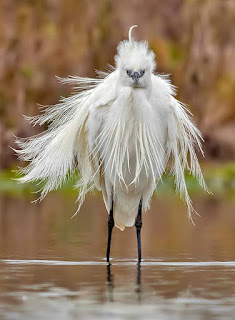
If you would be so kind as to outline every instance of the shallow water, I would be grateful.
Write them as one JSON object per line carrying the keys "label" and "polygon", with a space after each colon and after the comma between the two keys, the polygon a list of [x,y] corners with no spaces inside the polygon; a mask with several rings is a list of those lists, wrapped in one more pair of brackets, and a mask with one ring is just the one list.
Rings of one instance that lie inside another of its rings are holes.
{"label": "shallow water", "polygon": [[235,319],[235,201],[217,197],[194,197],[195,207],[202,217],[195,217],[196,227],[187,219],[185,206],[174,196],[164,196],[159,199],[154,198],[151,209],[143,218],[142,238],[143,260],[141,267],[137,266],[136,234],[134,228],[127,228],[124,232],[114,229],[111,253],[112,259],[110,268],[105,262],[107,214],[101,197],[97,194],[88,198],[78,216],[70,219],[76,208],[74,196],[55,193],[47,197],[41,204],[30,204],[30,198],[26,197],[17,198],[1,195],[0,201],[0,319],[140,319]]}

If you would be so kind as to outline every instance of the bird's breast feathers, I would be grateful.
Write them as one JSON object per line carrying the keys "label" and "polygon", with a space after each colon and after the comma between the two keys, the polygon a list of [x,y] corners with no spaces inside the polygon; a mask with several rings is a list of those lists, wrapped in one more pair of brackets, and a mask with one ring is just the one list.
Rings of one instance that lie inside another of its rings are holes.
{"label": "bird's breast feathers", "polygon": [[167,123],[163,113],[163,109],[157,106],[151,105],[151,95],[148,90],[140,88],[122,87],[118,90],[116,99],[106,105],[96,106],[91,111],[86,125],[86,129],[89,145],[89,150],[96,162],[96,167],[100,167],[103,171],[102,174],[112,180],[111,183],[118,184],[130,189],[139,187],[139,181],[143,187],[147,184],[155,184],[156,180],[160,178],[164,169],[165,161],[164,147],[166,142],[166,127]]}

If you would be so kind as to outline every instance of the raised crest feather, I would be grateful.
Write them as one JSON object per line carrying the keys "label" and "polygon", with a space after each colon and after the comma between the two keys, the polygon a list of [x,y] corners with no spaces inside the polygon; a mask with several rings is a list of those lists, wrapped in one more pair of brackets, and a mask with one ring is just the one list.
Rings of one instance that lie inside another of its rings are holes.
{"label": "raised crest feather", "polygon": [[139,26],[136,25],[132,25],[134,26],[130,27],[129,32],[129,41],[131,45],[132,43],[132,30],[137,27]]}

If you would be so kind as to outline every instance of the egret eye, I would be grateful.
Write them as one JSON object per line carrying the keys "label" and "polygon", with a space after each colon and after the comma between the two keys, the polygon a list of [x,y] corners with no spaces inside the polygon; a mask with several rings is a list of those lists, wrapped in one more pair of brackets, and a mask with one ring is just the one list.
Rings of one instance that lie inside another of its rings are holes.
{"label": "egret eye", "polygon": [[131,74],[130,73],[130,71],[128,70],[126,70],[127,75]]}
{"label": "egret eye", "polygon": [[145,74],[145,70],[142,70],[142,74],[144,75]]}

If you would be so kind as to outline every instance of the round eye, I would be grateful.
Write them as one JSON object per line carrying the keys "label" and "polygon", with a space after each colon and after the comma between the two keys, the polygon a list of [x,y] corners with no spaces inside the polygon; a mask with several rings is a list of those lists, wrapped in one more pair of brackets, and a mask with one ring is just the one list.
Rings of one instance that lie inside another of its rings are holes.
{"label": "round eye", "polygon": [[143,70],[142,72],[143,76],[145,74],[145,70]]}
{"label": "round eye", "polygon": [[128,70],[126,70],[127,75],[131,74],[130,73],[130,71]]}

